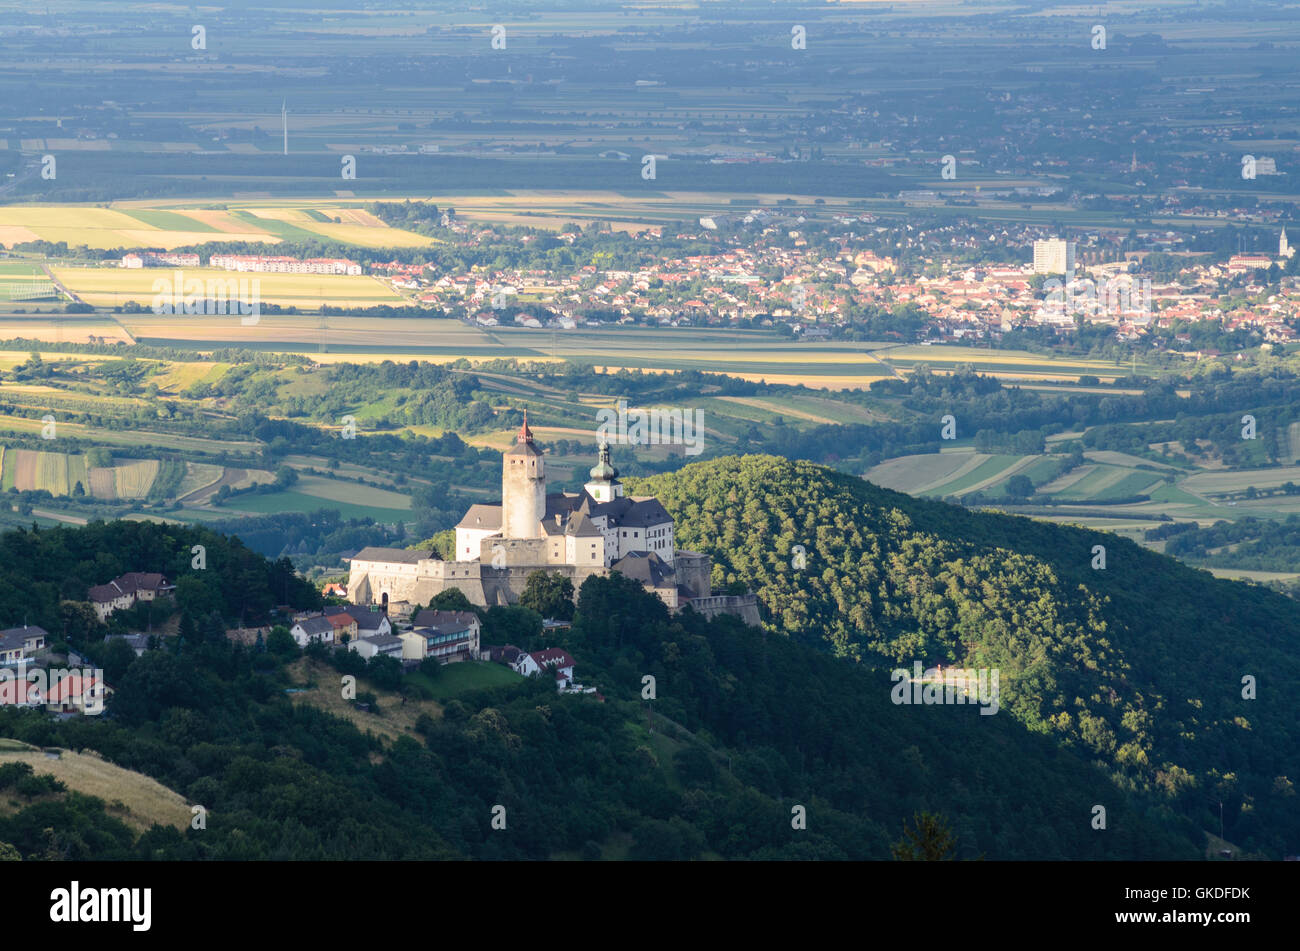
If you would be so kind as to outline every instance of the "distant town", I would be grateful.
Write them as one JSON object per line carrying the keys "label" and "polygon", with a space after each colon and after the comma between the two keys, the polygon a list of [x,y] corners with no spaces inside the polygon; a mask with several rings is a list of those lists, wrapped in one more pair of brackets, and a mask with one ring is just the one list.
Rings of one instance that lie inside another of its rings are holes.
{"label": "distant town", "polygon": [[[905,231],[894,255],[886,251],[889,240],[863,241],[897,233],[868,214],[830,220],[841,231],[828,237],[825,220],[816,220],[816,237],[801,230],[814,222],[757,208],[733,220],[702,218],[699,224],[707,236],[728,235],[725,249],[631,269],[584,265],[568,271],[532,267],[439,271],[432,263],[392,261],[371,264],[368,270],[420,308],[484,327],[504,325],[568,331],[612,323],[672,326],[750,326],[782,329],[797,339],[814,340],[853,335],[863,314],[907,307],[920,317],[915,336],[922,342],[997,341],[1008,331],[1037,327],[1068,335],[1081,322],[1108,325],[1118,341],[1140,341],[1149,331],[1209,320],[1229,331],[1248,329],[1272,344],[1295,341],[1300,305],[1300,284],[1286,227],[1279,228],[1275,249],[1222,255],[1189,251],[1175,231],[1125,237],[1097,231],[1066,240],[1032,227],[1007,228],[985,236],[984,246],[955,226]],[[281,255],[211,254],[208,266],[237,272],[343,275],[363,275],[367,266],[348,258],[297,258]],[[132,252],[120,258],[120,267],[200,267],[199,253]],[[441,224],[466,247],[500,238],[497,228],[475,227],[444,214]],[[664,238],[660,230],[646,230],[633,239],[650,251]],[[969,260],[995,247],[1022,261]],[[581,233],[565,230],[555,241],[572,246]],[[1159,272],[1143,263],[1152,255],[1161,255]],[[674,239],[687,242],[702,235],[683,231]],[[1124,250],[1138,244],[1147,251]]]}

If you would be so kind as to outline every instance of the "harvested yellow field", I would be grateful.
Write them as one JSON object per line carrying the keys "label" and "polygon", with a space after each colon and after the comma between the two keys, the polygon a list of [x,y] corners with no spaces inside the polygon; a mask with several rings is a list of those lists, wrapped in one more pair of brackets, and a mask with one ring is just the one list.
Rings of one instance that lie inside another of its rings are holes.
{"label": "harvested yellow field", "polygon": [[145,498],[159,470],[159,462],[155,460],[143,460],[114,467],[116,495],[120,498]]}
{"label": "harvested yellow field", "polygon": [[96,467],[90,469],[88,475],[89,485],[88,490],[92,496],[99,499],[112,500],[117,499],[115,468]]}
{"label": "harvested yellow field", "polygon": [[11,248],[16,244],[40,240],[40,236],[26,227],[15,225],[0,224],[0,244],[7,248]]}
{"label": "harvested yellow field", "polygon": [[94,248],[113,248],[139,243],[126,237],[126,232],[144,229],[142,222],[129,216],[110,209],[75,206],[41,205],[14,205],[0,208],[0,226],[16,226],[35,232],[42,239],[53,242],[66,241],[70,246],[85,245]]}
{"label": "harvested yellow field", "polygon": [[832,424],[836,421],[830,418],[803,411],[781,404],[755,397],[735,397],[725,396],[719,398],[725,401],[769,411],[785,416],[789,416],[824,424]]}
{"label": "harvested yellow field", "polygon": [[68,457],[62,453],[44,452],[32,452],[35,462],[32,489],[45,490],[56,496],[68,493]]}
{"label": "harvested yellow field", "polygon": [[287,222],[296,225],[301,225],[314,220],[303,211],[295,208],[276,208],[254,207],[246,210],[257,218]]}
{"label": "harvested yellow field", "polygon": [[0,763],[25,762],[32,766],[35,773],[52,775],[72,790],[104,800],[107,811],[138,831],[143,832],[155,824],[172,826],[181,830],[187,828],[192,817],[191,806],[181,795],[144,774],[129,770],[107,761],[92,751],[80,752],[62,750],[57,758],[53,758],[36,749],[19,751],[0,751]]}
{"label": "harvested yellow field", "polygon": [[294,222],[297,226],[321,235],[332,240],[365,247],[424,247],[439,243],[437,239],[408,231],[385,227],[381,229],[366,225],[325,223],[308,220],[302,223]]}
{"label": "harvested yellow field", "polygon": [[273,236],[260,232],[242,232],[224,233],[214,236],[212,232],[200,231],[181,231],[143,230],[136,228],[118,232],[124,239],[113,247],[148,247],[155,246],[167,249],[196,245],[215,240],[274,243]]}
{"label": "harvested yellow field", "polygon": [[58,314],[53,314],[48,318],[0,318],[0,337],[7,339],[21,338],[46,342],[86,343],[93,342],[119,342],[128,344],[134,342],[121,326],[111,319],[88,317],[70,319]]}
{"label": "harvested yellow field", "polygon": [[332,217],[340,217],[344,223],[383,228],[389,227],[382,220],[364,209],[354,208],[338,208],[336,209],[320,209],[323,213]]}
{"label": "harvested yellow field", "polygon": [[[248,224],[231,216],[228,212],[219,210],[185,210],[173,209],[178,214],[182,214],[226,234],[241,234],[247,232]],[[281,239],[276,235],[265,234],[259,238],[269,243],[278,243]],[[233,240],[227,238],[221,240]],[[208,240],[212,240],[211,235]]]}
{"label": "harvested yellow field", "polygon": [[[0,369],[12,370],[17,365],[26,363],[30,358],[30,351],[0,350]],[[85,359],[85,355],[46,351],[40,351],[41,361],[68,361],[80,359]],[[93,356],[96,361],[105,360],[119,360],[123,358],[115,355],[97,355]]]}
{"label": "harvested yellow field", "polygon": [[[243,292],[263,303],[311,309],[325,303],[337,306],[361,307],[404,303],[402,298],[372,276],[276,274],[241,274],[218,269],[200,267],[179,269],[186,287],[193,281],[202,282],[203,294],[221,301],[228,281],[239,281],[241,290],[232,296],[238,299]],[[177,270],[168,268],[140,269],[63,267],[54,269],[56,276],[73,292],[92,305],[115,306],[131,300],[150,308],[158,297],[167,304],[173,301],[172,285]],[[251,330],[233,319],[234,327],[242,329],[246,339]],[[208,294],[209,282],[217,289]],[[187,322],[182,314],[180,324]]]}
{"label": "harvested yellow field", "polygon": [[[115,203],[112,208],[78,205],[17,205],[0,208],[0,244],[10,247],[17,243],[42,239],[102,249],[144,247],[173,248],[216,241],[242,241],[272,245],[284,241],[273,223],[282,223],[332,239],[368,247],[420,247],[438,243],[436,239],[392,227],[360,208],[336,207],[332,202],[310,201],[297,206],[274,206],[247,199],[231,203],[227,208],[204,209],[153,201]],[[303,209],[311,208],[341,222],[319,222]],[[266,228],[237,214],[244,211],[269,223]],[[167,211],[167,216],[148,216],[149,211]],[[178,148],[191,148],[187,143],[171,143]],[[194,222],[195,228],[186,227],[183,222]],[[132,216],[137,209],[144,220]]]}

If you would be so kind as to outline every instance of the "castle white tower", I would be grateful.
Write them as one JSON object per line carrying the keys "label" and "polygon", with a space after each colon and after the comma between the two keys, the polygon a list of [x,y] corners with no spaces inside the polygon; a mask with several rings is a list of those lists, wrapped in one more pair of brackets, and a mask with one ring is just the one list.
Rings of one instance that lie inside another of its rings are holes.
{"label": "castle white tower", "polygon": [[542,452],[533,444],[533,436],[527,425],[527,414],[525,409],[523,423],[515,445],[503,455],[502,496],[502,536],[507,539],[529,539],[542,537],[541,521],[546,513],[546,484]]}

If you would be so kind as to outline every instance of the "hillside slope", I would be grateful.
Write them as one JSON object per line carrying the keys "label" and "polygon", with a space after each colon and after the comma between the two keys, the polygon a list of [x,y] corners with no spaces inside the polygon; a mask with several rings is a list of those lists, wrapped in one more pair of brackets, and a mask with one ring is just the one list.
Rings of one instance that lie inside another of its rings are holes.
{"label": "hillside slope", "polygon": [[[1300,816],[1293,784],[1300,772],[1300,731],[1291,702],[1300,669],[1300,623],[1291,601],[1269,591],[1215,578],[1111,535],[918,500],[815,465],[768,456],[745,456],[696,463],[672,474],[628,482],[629,492],[656,495],[677,520],[677,545],[713,555],[715,587],[739,581],[756,590],[771,629],[873,668],[937,664],[1000,669],[1001,705],[1025,728],[1090,757],[1116,779],[1208,829],[1220,799],[1234,816],[1235,838],[1277,852],[1300,837]],[[1105,546],[1106,568],[1092,568],[1095,545]],[[1248,700],[1242,678],[1253,678],[1255,698]]]}

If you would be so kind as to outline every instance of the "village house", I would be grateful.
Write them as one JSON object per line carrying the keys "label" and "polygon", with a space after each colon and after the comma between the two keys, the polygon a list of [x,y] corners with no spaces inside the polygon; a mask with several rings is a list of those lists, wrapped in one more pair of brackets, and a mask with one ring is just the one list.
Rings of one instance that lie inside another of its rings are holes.
{"label": "village house", "polygon": [[0,678],[0,707],[9,707],[13,706],[29,708],[39,707],[44,704],[44,693],[38,683],[24,679],[16,679]]}
{"label": "village house", "polygon": [[549,668],[554,668],[556,672],[571,678],[576,661],[562,648],[549,648],[541,651],[520,654],[511,666],[518,673],[524,676],[536,675]]}
{"label": "village house", "polygon": [[384,612],[359,605],[327,606],[322,613],[338,626],[342,626],[352,639],[375,636],[388,635],[392,633],[392,624]]}
{"label": "village house", "polygon": [[129,572],[105,584],[92,587],[88,590],[87,597],[101,622],[116,610],[129,608],[139,601],[151,601],[158,598],[171,596],[175,587],[160,573]]}
{"label": "village house", "polygon": [[484,645],[480,652],[479,659],[512,667],[522,652],[519,648],[513,645]]}
{"label": "village house", "polygon": [[444,662],[451,662],[477,658],[479,654],[481,625],[476,614],[472,612],[450,611],[426,609],[417,613],[412,619],[417,631],[427,630],[432,634],[427,640],[429,656],[435,656]]}
{"label": "village house", "polygon": [[298,646],[304,648],[310,643],[318,642],[332,645],[335,641],[334,637],[335,627],[327,617],[317,616],[304,618],[295,622],[290,632]]}
{"label": "village house", "polygon": [[415,615],[415,628],[401,635],[404,644],[403,655],[405,659],[421,660],[427,657],[437,657],[443,664],[478,658],[480,626],[477,616],[471,612],[424,610]]}
{"label": "village house", "polygon": [[371,659],[376,656],[388,656],[400,661],[404,659],[404,653],[405,643],[402,637],[389,634],[362,637],[347,643],[347,649],[354,651],[367,660]]}
{"label": "village house", "polygon": [[45,707],[50,713],[96,715],[103,712],[105,702],[113,695],[113,689],[103,681],[101,672],[86,670],[51,670],[16,678],[0,677],[0,706],[19,706],[29,708]]}
{"label": "village house", "polygon": [[0,630],[0,665],[11,666],[30,659],[47,647],[49,635],[41,626],[26,626]]}
{"label": "village house", "polygon": [[561,693],[580,693],[587,694],[596,692],[595,687],[585,687],[577,683],[574,678],[575,660],[562,648],[550,648],[529,653],[520,652],[510,667],[523,676],[553,676],[556,682],[556,690]]}
{"label": "village house", "polygon": [[102,711],[107,700],[113,693],[113,689],[106,684],[101,677],[89,672],[70,671],[64,673],[56,679],[52,676],[45,702],[46,708],[59,713],[97,714]]}
{"label": "village house", "polygon": [[133,650],[137,657],[142,656],[144,652],[148,649],[149,635],[142,633],[135,633],[133,634],[110,634],[105,637],[106,643],[116,640],[122,640]]}
{"label": "village house", "polygon": [[345,613],[328,613],[321,615],[332,624],[334,629],[334,643],[340,643],[355,640],[358,635],[357,623],[351,616]]}

